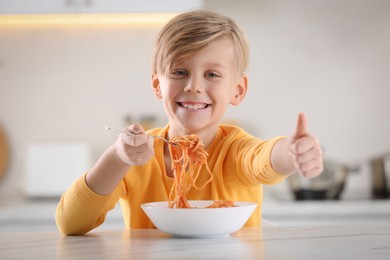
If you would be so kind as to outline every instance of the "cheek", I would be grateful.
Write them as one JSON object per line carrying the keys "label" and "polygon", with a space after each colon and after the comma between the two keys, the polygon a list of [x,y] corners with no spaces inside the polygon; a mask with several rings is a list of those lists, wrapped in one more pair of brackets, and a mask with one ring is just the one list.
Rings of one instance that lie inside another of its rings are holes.
{"label": "cheek", "polygon": [[161,92],[164,98],[172,98],[180,93],[182,89],[180,85],[176,84],[165,84],[160,86],[161,90]]}
{"label": "cheek", "polygon": [[171,88],[163,87],[162,89],[161,87],[161,92],[162,98],[167,99],[171,97],[172,97],[173,93],[172,94],[172,90]]}
{"label": "cheek", "polygon": [[216,88],[214,88],[214,96],[217,96],[220,100],[224,99],[226,100],[230,100],[233,95],[234,97],[234,87],[230,85],[232,84],[229,82],[225,82],[225,84],[222,84],[220,85]]}

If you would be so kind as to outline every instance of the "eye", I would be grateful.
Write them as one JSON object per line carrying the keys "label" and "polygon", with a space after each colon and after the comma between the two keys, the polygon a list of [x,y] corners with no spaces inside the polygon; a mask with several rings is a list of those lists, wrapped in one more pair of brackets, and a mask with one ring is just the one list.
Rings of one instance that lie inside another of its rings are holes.
{"label": "eye", "polygon": [[204,74],[206,75],[204,76],[211,78],[221,77],[216,73],[212,72],[208,72]]}
{"label": "eye", "polygon": [[183,76],[187,76],[188,74],[188,72],[184,70],[174,70],[171,74],[174,76],[180,77]]}

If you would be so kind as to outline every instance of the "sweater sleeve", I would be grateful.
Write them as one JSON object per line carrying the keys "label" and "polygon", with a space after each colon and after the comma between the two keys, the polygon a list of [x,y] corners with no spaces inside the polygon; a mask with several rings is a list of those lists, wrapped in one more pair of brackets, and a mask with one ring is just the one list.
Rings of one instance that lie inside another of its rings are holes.
{"label": "sweater sleeve", "polygon": [[96,193],[88,187],[85,181],[85,173],[83,176],[76,180],[70,188],[63,194],[57,207],[56,216],[56,222],[59,229],[64,235],[82,235],[101,225],[104,221],[108,211],[114,208],[122,193],[125,192],[125,187],[123,181],[117,187],[112,194],[104,196]]}
{"label": "sweater sleeve", "polygon": [[270,156],[275,143],[284,137],[280,136],[266,141],[250,138],[246,139],[242,139],[238,144],[239,145],[238,150],[236,161],[236,165],[238,172],[242,173],[242,178],[253,185],[262,184],[275,184],[280,182],[287,177],[276,172],[272,166]]}

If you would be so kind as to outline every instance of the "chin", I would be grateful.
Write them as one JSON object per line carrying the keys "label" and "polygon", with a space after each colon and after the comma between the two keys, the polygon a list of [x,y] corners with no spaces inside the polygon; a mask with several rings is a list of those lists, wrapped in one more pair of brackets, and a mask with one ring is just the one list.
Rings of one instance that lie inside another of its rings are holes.
{"label": "chin", "polygon": [[183,129],[187,134],[191,134],[196,133],[204,129],[203,125],[199,123],[190,123],[192,124],[186,123],[182,123],[184,124],[180,124],[182,130]]}

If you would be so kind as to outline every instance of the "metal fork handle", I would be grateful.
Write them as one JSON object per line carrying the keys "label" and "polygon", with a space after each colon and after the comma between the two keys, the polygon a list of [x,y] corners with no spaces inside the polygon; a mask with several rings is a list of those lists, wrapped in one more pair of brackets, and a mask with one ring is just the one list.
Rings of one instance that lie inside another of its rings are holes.
{"label": "metal fork handle", "polygon": [[[130,136],[134,136],[138,134],[130,130],[121,130],[109,127],[105,127],[105,129],[111,131],[125,134]],[[147,134],[147,136],[153,138],[157,139],[161,139],[162,140],[168,144],[174,145],[176,146],[178,145],[174,143],[169,141],[163,137],[162,136],[152,135]]]}

